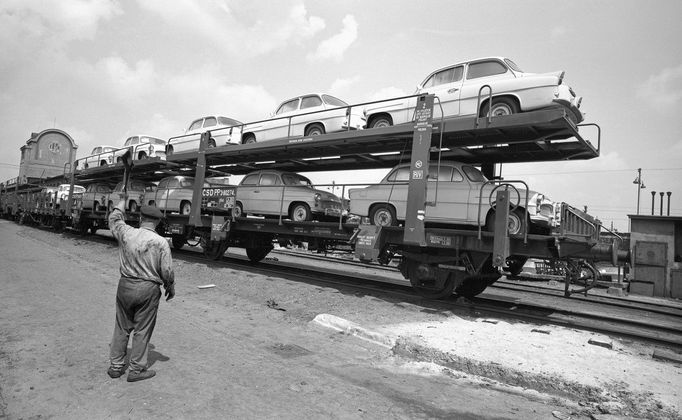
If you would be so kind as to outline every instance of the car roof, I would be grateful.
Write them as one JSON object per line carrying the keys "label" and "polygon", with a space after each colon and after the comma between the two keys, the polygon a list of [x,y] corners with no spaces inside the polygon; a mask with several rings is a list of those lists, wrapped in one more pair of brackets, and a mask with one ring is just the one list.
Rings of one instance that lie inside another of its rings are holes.
{"label": "car roof", "polygon": [[490,59],[498,60],[504,62],[505,59],[509,59],[508,57],[496,56],[490,56],[486,57],[483,57],[466,60],[450,64],[439,68],[430,72],[424,80],[425,81],[433,74],[450,68],[456,66],[486,60],[492,60]]}

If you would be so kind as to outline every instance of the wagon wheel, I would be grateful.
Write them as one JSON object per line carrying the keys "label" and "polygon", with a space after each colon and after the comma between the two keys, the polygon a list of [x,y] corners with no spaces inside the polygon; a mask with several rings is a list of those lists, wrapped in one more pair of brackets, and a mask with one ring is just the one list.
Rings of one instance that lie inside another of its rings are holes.
{"label": "wagon wheel", "polygon": [[227,241],[217,241],[210,240],[206,241],[202,241],[202,247],[204,250],[204,255],[208,258],[214,260],[220,259],[227,249],[229,245]]}
{"label": "wagon wheel", "polygon": [[262,261],[269,253],[273,249],[271,245],[266,247],[246,248],[246,254],[251,262],[256,263]]}
{"label": "wagon wheel", "polygon": [[513,278],[518,276],[521,272],[525,264],[528,259],[527,257],[522,257],[510,256],[506,261],[508,269],[509,275],[508,277]]}
{"label": "wagon wheel", "polygon": [[405,262],[406,266],[402,274],[406,274],[413,288],[420,296],[431,299],[439,299],[447,297],[451,295],[457,283],[456,273],[439,273],[438,269],[427,264],[423,264],[409,260]]}
{"label": "wagon wheel", "polygon": [[171,237],[171,241],[174,249],[181,249],[185,244],[186,243],[186,239],[184,235],[172,235]]}

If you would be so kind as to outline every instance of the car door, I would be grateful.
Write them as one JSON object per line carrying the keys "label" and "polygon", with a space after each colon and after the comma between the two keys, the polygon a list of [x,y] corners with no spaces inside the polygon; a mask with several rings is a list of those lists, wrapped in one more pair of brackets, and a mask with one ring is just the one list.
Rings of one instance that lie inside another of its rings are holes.
{"label": "car door", "polygon": [[[508,80],[515,77],[505,64],[496,59],[487,59],[468,63],[466,70],[466,75],[461,87],[460,104],[460,115],[478,115],[478,111],[476,107],[479,99],[479,91],[483,85],[489,85],[492,89],[492,94],[497,95],[504,93],[507,89],[500,89],[500,81]],[[487,88],[481,92],[481,103],[488,97],[490,93]]]}
{"label": "car door", "polygon": [[259,203],[260,192],[259,185],[260,172],[252,173],[245,176],[237,188],[236,199],[241,202],[244,213],[249,213],[258,214],[261,210]]}
{"label": "car door", "polygon": [[436,163],[432,163],[429,167],[429,175],[427,189],[427,202],[435,203],[435,206],[426,206],[426,221],[448,223],[464,222],[468,219],[469,213],[469,205],[471,194],[471,186],[466,178],[457,167],[445,164],[441,164],[440,169]]}
{"label": "car door", "polygon": [[279,175],[279,174],[271,172],[263,172],[260,177],[258,187],[258,207],[260,207],[258,213],[266,215],[280,215],[280,208],[282,213],[286,214],[288,208],[282,203],[283,185]]}
{"label": "car door", "polygon": [[291,117],[295,115],[299,112],[299,108],[300,98],[296,98],[285,102],[280,105],[272,119],[268,120],[263,123],[263,128],[260,136],[256,134],[257,141],[261,141],[287,137],[290,131],[289,125]]}
{"label": "car door", "polygon": [[167,205],[168,195],[168,185],[170,178],[164,179],[159,182],[157,189],[154,195],[154,200],[155,204],[159,209],[164,210],[168,209]]}
{"label": "car door", "polygon": [[[323,122],[324,119],[329,118],[332,112],[319,112],[325,110],[325,107],[321,98],[317,95],[309,95],[301,98],[299,111],[291,114],[307,114],[292,118],[292,123],[290,136],[303,136],[305,133],[305,127],[311,122],[318,121]],[[339,114],[344,115],[346,111],[335,111]]]}
{"label": "car door", "polygon": [[464,65],[457,65],[434,73],[425,81],[419,93],[428,92],[437,96],[440,103],[440,107],[437,100],[434,106],[434,119],[441,117],[440,109],[442,105],[443,110],[442,115],[446,117],[460,115],[460,97],[463,79]]}

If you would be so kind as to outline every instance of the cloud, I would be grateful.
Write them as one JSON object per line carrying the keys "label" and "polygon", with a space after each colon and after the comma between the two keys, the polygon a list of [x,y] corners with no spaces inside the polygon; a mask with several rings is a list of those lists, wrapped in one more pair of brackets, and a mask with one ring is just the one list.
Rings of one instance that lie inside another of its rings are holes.
{"label": "cloud", "polygon": [[51,1],[27,0],[5,0],[0,5],[0,19],[6,31],[10,29],[15,32],[18,39],[23,35],[29,35],[33,37],[56,39],[63,41],[89,39],[93,38],[101,21],[110,19],[123,12],[120,6],[116,0],[67,0]]}
{"label": "cloud", "polygon": [[653,107],[660,110],[679,106],[682,99],[682,64],[676,67],[663,69],[660,73],[652,75],[644,82],[637,87],[636,92],[636,96]]}
{"label": "cloud", "polygon": [[552,28],[550,33],[550,37],[553,39],[562,38],[568,33],[568,29],[564,26],[563,25],[559,25]]}
{"label": "cloud", "polygon": [[350,87],[357,82],[361,78],[358,76],[343,79],[345,78],[336,79],[332,84],[330,88],[329,93],[336,96],[342,96],[348,92]]}
{"label": "cloud", "polygon": [[383,88],[371,94],[367,100],[368,101],[376,101],[393,98],[407,96],[407,93],[403,90],[399,88],[391,86],[389,87]]}
{"label": "cloud", "polygon": [[[202,37],[205,41],[213,44],[219,51],[238,54],[242,57],[251,57],[271,52],[290,44],[298,44],[312,37],[325,27],[324,19],[314,16],[309,16],[304,4],[299,1],[293,1],[284,17],[280,11],[286,6],[274,7],[266,3],[243,4],[237,9],[243,12],[239,16],[223,1],[217,0],[210,2],[195,2],[188,0],[173,1],[171,7],[166,0],[137,0],[140,7],[159,16],[169,25]],[[259,16],[254,22],[250,16]]]}
{"label": "cloud", "polygon": [[307,58],[311,61],[329,59],[337,61],[340,61],[346,51],[355,41],[358,35],[358,24],[353,15],[346,15],[342,21],[343,25],[341,32],[321,42],[314,53],[308,54]]}

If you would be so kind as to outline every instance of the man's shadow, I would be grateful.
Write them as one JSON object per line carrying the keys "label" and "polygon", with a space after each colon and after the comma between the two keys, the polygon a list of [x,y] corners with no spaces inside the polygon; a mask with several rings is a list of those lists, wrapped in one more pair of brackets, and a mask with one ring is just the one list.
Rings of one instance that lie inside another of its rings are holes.
{"label": "man's shadow", "polygon": [[158,361],[163,362],[170,360],[170,358],[155,350],[155,346],[154,345],[150,343],[149,345],[148,360],[148,367],[150,367],[154,365],[154,363]]}
{"label": "man's shadow", "polygon": [[[147,362],[147,368],[151,368],[157,361],[164,362],[170,360],[170,358],[155,350],[155,346],[150,343],[149,348]],[[129,346],[127,349],[127,353],[125,363],[126,369],[129,365],[129,356],[132,351],[132,347]]]}

